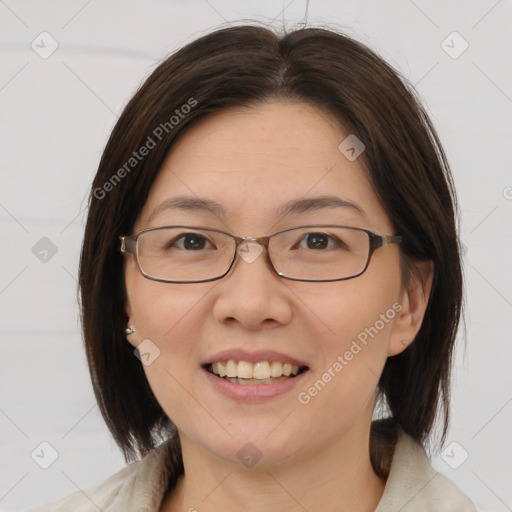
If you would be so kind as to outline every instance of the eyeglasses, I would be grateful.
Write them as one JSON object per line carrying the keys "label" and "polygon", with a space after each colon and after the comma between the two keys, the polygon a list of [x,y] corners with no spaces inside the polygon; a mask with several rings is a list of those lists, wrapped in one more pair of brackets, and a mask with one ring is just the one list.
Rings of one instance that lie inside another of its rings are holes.
{"label": "eyeglasses", "polygon": [[402,242],[402,236],[378,235],[366,229],[335,225],[315,225],[288,228],[265,237],[239,237],[217,229],[187,226],[169,226],[144,229],[131,236],[120,236],[120,252],[134,254],[140,271],[147,279],[170,283],[195,283],[219,280],[230,272],[239,254],[248,263],[257,258],[265,247],[268,259],[279,276],[290,280],[312,282],[327,282],[351,279],[364,273],[375,250],[388,244]]}

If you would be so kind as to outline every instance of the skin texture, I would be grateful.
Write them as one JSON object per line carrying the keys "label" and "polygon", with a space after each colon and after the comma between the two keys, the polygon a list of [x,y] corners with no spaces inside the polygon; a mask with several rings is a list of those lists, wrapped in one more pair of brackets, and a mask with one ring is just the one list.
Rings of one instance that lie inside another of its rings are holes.
{"label": "skin texture", "polygon": [[[128,324],[137,330],[127,338],[134,347],[148,337],[159,348],[160,356],[144,369],[156,398],[179,429],[186,474],[163,502],[161,510],[265,510],[274,511],[317,510],[374,511],[386,484],[373,471],[369,455],[369,432],[378,380],[387,358],[405,349],[404,340],[411,342],[421,326],[430,290],[432,270],[427,264],[422,269],[422,282],[413,279],[406,289],[401,281],[397,243],[377,249],[365,274],[347,281],[316,283],[288,281],[275,274],[264,253],[250,264],[239,258],[228,275],[215,282],[191,284],[166,284],[143,278],[133,257],[127,257],[125,270]],[[201,120],[177,141],[155,181],[133,232],[149,227],[177,224],[210,226],[242,236],[264,236],[284,228],[311,223],[334,223],[370,229],[378,234],[395,234],[389,218],[356,160],[351,163],[337,148],[347,135],[332,116],[304,103],[273,101],[248,109],[229,109]],[[301,387],[261,403],[243,403],[226,397],[210,387],[200,367],[205,358],[219,351],[238,348],[275,350],[306,362],[310,369]],[[306,406],[298,402],[297,393],[308,389],[350,346],[353,340],[398,302],[403,308]],[[275,210],[288,200],[332,194],[355,202],[366,212],[367,220],[346,208],[324,209],[277,219]],[[150,218],[152,211],[165,200],[178,195],[199,196],[220,202],[226,211],[225,218],[208,212],[168,210]],[[263,454],[260,461],[252,468],[244,467],[236,453],[249,441]]]}

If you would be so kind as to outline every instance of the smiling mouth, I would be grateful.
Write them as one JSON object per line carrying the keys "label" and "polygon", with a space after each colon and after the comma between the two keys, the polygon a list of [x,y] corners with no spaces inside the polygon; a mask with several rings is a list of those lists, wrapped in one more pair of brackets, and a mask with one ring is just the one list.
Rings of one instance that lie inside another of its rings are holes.
{"label": "smiling mouth", "polygon": [[308,366],[296,366],[288,363],[284,363],[277,361],[260,361],[253,363],[246,361],[238,361],[231,359],[231,360],[209,363],[203,366],[211,374],[235,384],[270,384],[284,380],[292,379],[308,370]]}

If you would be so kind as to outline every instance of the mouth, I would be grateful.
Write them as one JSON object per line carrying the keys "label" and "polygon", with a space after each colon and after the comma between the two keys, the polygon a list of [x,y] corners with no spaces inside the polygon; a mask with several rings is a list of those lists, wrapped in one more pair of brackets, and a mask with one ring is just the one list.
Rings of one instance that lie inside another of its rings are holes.
{"label": "mouth", "polygon": [[276,383],[281,381],[293,379],[309,370],[308,366],[299,366],[276,360],[272,361],[264,360],[253,362],[230,359],[229,360],[212,362],[203,365],[204,369],[214,376],[234,384],[251,385],[267,385]]}

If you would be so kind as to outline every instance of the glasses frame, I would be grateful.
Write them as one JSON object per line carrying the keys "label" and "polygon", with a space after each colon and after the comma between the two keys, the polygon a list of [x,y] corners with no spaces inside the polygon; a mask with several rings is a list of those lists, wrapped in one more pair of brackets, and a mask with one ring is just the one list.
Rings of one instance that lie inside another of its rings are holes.
{"label": "glasses frame", "polygon": [[[267,259],[276,273],[281,277],[289,280],[305,282],[332,282],[352,279],[361,275],[367,270],[372,256],[376,249],[392,243],[402,243],[404,237],[400,235],[379,235],[367,229],[342,225],[324,224],[309,224],[311,225],[297,226],[275,232],[267,236],[259,237],[247,237],[237,236],[219,229],[203,227],[182,225],[175,225],[146,228],[139,231],[133,235],[119,236],[120,242],[119,249],[122,253],[134,255],[139,269],[142,275],[148,279],[159,282],[181,284],[188,284],[214,281],[225,277],[231,270],[239,255],[237,250],[240,245],[247,241],[257,243],[265,248]],[[367,260],[363,270],[356,274],[346,277],[331,279],[300,279],[287,276],[276,268],[270,256],[268,248],[270,239],[279,234],[297,229],[310,228],[317,227],[344,228],[364,232],[369,237],[369,250]],[[211,231],[223,234],[228,236],[235,240],[234,256],[226,272],[216,277],[201,280],[181,281],[171,280],[153,277],[147,274],[143,269],[139,259],[138,248],[138,240],[140,236],[147,232],[161,230],[171,228],[182,228]]]}

